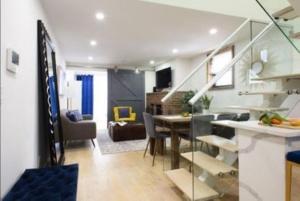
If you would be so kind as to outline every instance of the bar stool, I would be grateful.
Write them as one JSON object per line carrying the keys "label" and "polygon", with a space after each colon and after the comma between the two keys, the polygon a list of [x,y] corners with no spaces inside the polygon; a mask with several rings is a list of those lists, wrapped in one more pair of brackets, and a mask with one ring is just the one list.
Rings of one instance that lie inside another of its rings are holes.
{"label": "bar stool", "polygon": [[287,161],[286,159],[286,201],[290,201],[291,199],[291,194],[292,176],[292,171],[293,167],[299,167],[300,169],[300,151],[292,151],[294,152],[289,152],[286,157]]}

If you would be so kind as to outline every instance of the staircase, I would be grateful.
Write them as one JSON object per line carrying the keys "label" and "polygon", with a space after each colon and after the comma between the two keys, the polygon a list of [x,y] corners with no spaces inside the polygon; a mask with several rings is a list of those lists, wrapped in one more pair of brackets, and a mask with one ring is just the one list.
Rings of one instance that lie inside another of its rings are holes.
{"label": "staircase", "polygon": [[[201,151],[182,153],[180,156],[196,166],[202,170],[202,174],[197,177],[190,172],[183,168],[179,169],[172,170],[166,171],[166,174],[169,178],[184,194],[188,199],[193,200],[202,201],[211,200],[219,197],[223,194],[218,192],[213,188],[217,179],[221,179],[227,176],[235,176],[238,172],[237,168],[231,166],[237,161],[237,152],[238,148],[236,144],[233,140],[229,140],[224,138],[213,135],[198,137],[197,140],[217,147],[220,149],[220,153],[217,157],[213,157]],[[230,158],[232,160],[227,160]]]}
{"label": "staircase", "polygon": [[[299,24],[300,16],[300,2],[296,0],[277,0],[273,1],[263,0],[256,0],[257,2],[261,7],[274,22],[279,29],[290,42],[295,49],[300,53],[300,47],[298,41],[300,37],[300,28]],[[292,32],[286,33],[283,28],[283,25],[287,25],[292,26],[294,30]],[[283,7],[279,7],[283,4],[286,5]],[[279,6],[274,6],[274,5],[278,5]]]}
{"label": "staircase", "polygon": [[[237,175],[239,169],[233,166],[237,161],[239,152],[238,145],[234,138],[229,140],[215,135],[208,135],[195,138],[197,141],[219,148],[219,153],[215,158],[201,151],[194,151],[185,153],[181,153],[181,157],[202,170],[201,175],[195,175],[192,167],[192,172],[185,169],[166,170],[166,174],[169,178],[183,193],[189,200],[196,200],[203,201],[217,199],[222,195],[222,192],[218,192],[215,188],[216,181],[225,177],[233,177]],[[241,59],[251,47],[275,26],[278,28],[287,39],[290,44],[300,53],[300,27],[295,26],[300,18],[300,0],[276,0],[279,1],[286,1],[284,7],[274,9],[275,1],[261,0],[256,0],[257,2],[270,18],[271,22],[264,27],[241,51],[237,53],[230,63],[226,65],[223,69],[188,101],[194,107],[201,97],[221,78]],[[214,51],[198,65],[194,69],[179,85],[174,87],[162,100],[162,103],[166,101],[187,82],[203,67],[236,35],[252,20],[247,19]],[[266,97],[271,102],[276,95],[284,95],[299,94],[297,89],[293,90],[288,89],[274,92],[240,92],[240,95],[255,95],[260,94]],[[279,80],[286,81],[300,78],[300,74],[286,74],[286,75],[263,77],[257,78],[256,81],[270,81]],[[262,112],[269,109],[276,111],[282,110],[282,108],[273,108],[269,107],[264,110],[256,108],[246,108],[250,111]],[[293,27],[293,31],[288,33],[281,26],[286,25]],[[222,126],[226,126],[225,122]]]}

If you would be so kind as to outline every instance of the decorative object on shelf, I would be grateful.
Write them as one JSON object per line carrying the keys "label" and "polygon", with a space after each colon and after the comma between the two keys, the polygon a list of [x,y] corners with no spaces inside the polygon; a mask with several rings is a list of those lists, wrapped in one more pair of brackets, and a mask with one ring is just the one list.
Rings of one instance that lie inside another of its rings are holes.
{"label": "decorative object on shelf", "polygon": [[64,159],[63,132],[62,128],[60,112],[59,96],[58,89],[57,74],[57,70],[55,54],[55,50],[50,38],[45,27],[41,20],[38,20],[38,57],[40,78],[43,109],[42,116],[43,114],[43,125],[45,128],[46,139],[50,142],[46,144],[48,144],[50,149],[49,152],[49,158],[45,159],[44,163],[49,163],[53,166],[63,163]]}
{"label": "decorative object on shelf", "polygon": [[272,96],[281,95],[291,95],[295,94],[298,95],[300,94],[300,89],[290,89],[290,90],[274,91],[239,91],[238,94],[239,96],[246,95],[274,95]]}
{"label": "decorative object on shelf", "polygon": [[256,75],[257,75],[261,74],[264,68],[264,65],[262,61],[258,60],[258,61],[253,62],[251,66],[251,70],[253,74],[254,73]]}
{"label": "decorative object on shelf", "polygon": [[294,79],[300,79],[300,75],[299,73],[297,74],[291,74],[281,75],[277,75],[266,77],[268,76],[264,77],[257,78],[253,78],[251,79],[257,81],[272,80],[281,79],[289,81],[289,80]]}
{"label": "decorative object on shelf", "polygon": [[188,92],[184,94],[181,101],[182,105],[182,116],[189,116],[189,113],[192,113],[192,107],[189,103],[189,101],[193,96],[194,98],[195,92],[196,91],[188,91]]}
{"label": "decorative object on shelf", "polygon": [[213,100],[213,96],[209,97],[208,95],[205,95],[200,98],[200,99],[203,109],[203,114],[207,114],[209,113],[209,109],[212,101]]}

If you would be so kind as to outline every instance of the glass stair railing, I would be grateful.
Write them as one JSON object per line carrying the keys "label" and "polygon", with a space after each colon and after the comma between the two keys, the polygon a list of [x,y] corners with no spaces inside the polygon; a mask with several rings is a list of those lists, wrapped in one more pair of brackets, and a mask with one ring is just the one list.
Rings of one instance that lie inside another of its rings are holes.
{"label": "glass stair railing", "polygon": [[[172,143],[173,133],[170,141],[171,153],[164,156],[164,171],[169,178],[189,200],[206,200],[221,199],[225,196],[224,200],[238,200],[240,195],[232,193],[232,181],[236,181],[235,185],[239,185],[238,177],[239,167],[237,163],[239,153],[246,150],[240,150],[235,135],[235,129],[228,127],[230,121],[247,121],[251,117],[257,118],[258,115],[267,110],[281,111],[282,102],[288,94],[284,93],[289,89],[290,85],[280,85],[272,80],[263,81],[255,80],[259,78],[278,74],[291,73],[292,69],[294,49],[282,34],[282,30],[286,33],[290,33],[293,28],[289,25],[281,25],[280,30],[276,27],[274,22],[268,23],[246,20],[237,30],[234,34],[230,36],[212,53],[202,55],[201,59],[197,59],[190,63],[194,67],[190,74],[170,92],[162,101],[166,103],[173,100],[177,92],[186,92],[182,99],[182,114],[178,114],[176,118],[185,117],[191,119],[188,130],[175,127],[179,144]],[[224,48],[234,47],[234,53],[231,61],[223,65],[221,69],[212,75],[209,71],[215,56],[223,54]],[[234,75],[234,87],[227,89],[216,89],[216,84],[232,70]],[[252,71],[256,71],[253,64],[260,60],[264,66],[258,77],[252,76]],[[249,194],[253,194],[253,200],[258,200],[255,190],[245,189]],[[206,110],[207,101],[204,96],[213,97],[210,107]],[[178,163],[173,167],[174,160]]]}
{"label": "glass stair railing", "polygon": [[[256,0],[257,2],[275,24],[288,40],[295,49],[300,53],[300,4],[299,0]],[[284,27],[289,27],[293,29],[289,31],[287,31]]]}

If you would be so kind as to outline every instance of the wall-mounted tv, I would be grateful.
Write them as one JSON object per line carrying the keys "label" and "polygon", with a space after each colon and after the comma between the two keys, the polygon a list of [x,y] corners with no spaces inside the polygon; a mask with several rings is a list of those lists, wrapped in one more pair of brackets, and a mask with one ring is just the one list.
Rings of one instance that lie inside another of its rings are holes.
{"label": "wall-mounted tv", "polygon": [[156,88],[159,89],[167,88],[172,87],[172,71],[171,67],[167,67],[169,68],[161,69],[163,70],[156,71]]}

